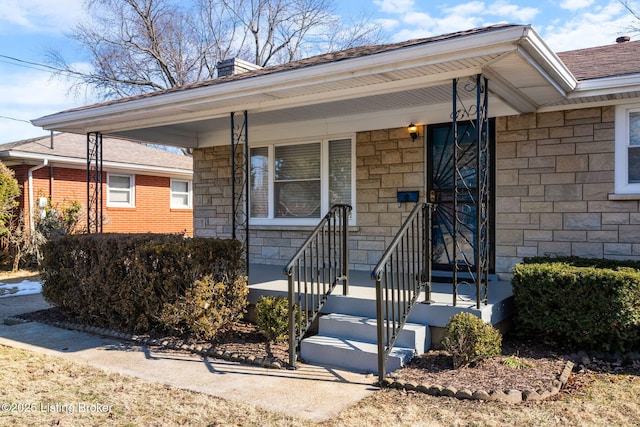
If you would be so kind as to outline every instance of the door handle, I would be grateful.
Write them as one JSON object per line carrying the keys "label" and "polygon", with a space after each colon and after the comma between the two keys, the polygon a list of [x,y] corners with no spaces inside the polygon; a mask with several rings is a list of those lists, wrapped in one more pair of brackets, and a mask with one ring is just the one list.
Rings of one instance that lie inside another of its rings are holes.
{"label": "door handle", "polygon": [[431,203],[435,203],[437,200],[437,192],[435,190],[431,190],[429,194],[429,200]]}

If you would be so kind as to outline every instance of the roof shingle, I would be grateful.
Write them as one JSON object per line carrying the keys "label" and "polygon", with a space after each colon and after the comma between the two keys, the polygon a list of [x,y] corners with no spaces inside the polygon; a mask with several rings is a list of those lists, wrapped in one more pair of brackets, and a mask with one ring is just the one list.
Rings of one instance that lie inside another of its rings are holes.
{"label": "roof shingle", "polygon": [[[124,139],[109,137],[104,137],[102,146],[103,150],[103,162],[113,162],[144,166],[192,170],[193,161],[191,157],[148,146],[144,144]],[[51,148],[51,137],[47,136],[14,142],[0,145],[0,152],[7,151],[15,151],[52,156],[85,160],[87,156],[87,140],[85,135],[66,133],[53,134],[53,148]]]}
{"label": "roof shingle", "polygon": [[557,54],[578,80],[585,80],[619,76],[640,73],[640,41],[635,41],[563,52]]}

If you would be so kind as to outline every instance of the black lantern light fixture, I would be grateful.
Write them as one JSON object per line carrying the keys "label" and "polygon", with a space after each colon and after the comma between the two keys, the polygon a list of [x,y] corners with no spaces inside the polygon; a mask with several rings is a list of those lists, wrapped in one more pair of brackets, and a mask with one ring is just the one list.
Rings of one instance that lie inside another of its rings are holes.
{"label": "black lantern light fixture", "polygon": [[419,137],[418,126],[411,122],[408,127],[407,130],[409,133],[411,137],[413,142]]}

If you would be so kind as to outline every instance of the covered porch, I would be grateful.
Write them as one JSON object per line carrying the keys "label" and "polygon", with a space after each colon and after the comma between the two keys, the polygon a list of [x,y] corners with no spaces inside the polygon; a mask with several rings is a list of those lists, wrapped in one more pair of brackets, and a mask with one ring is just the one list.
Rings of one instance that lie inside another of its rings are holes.
{"label": "covered porch", "polygon": [[[510,281],[500,279],[494,275],[491,281],[487,304],[477,309],[475,295],[475,284],[468,281],[458,285],[458,298],[455,306],[453,302],[453,287],[449,277],[444,276],[439,279],[437,274],[433,281],[430,302],[424,302],[424,293],[418,299],[419,303],[414,307],[409,318],[410,322],[426,322],[434,327],[444,327],[451,316],[463,311],[475,313],[486,322],[496,325],[509,319],[513,311],[513,295]],[[370,271],[358,270],[349,270],[349,289],[347,297],[343,295],[339,285],[323,308],[323,313],[352,311],[354,314],[375,316],[376,286]],[[285,266],[251,263],[249,270],[249,303],[254,305],[261,296],[277,296],[288,298],[288,280],[283,271]]]}
{"label": "covered porch", "polygon": [[[237,239],[244,242],[249,265],[250,299],[254,304],[260,294],[289,295],[292,354],[304,337],[294,335],[294,310],[301,310],[299,294],[292,296],[283,269],[323,214],[329,214],[335,202],[350,206],[349,216],[337,228],[353,228],[354,240],[342,245],[353,253],[327,282],[336,291],[322,292],[327,304],[304,311],[321,314],[318,323],[329,318],[337,329],[325,336],[333,338],[357,324],[367,328],[377,316],[394,331],[368,330],[362,342],[384,344],[373,352],[392,351],[396,342],[404,342],[405,321],[412,330],[406,353],[411,355],[439,341],[432,331],[443,327],[455,312],[471,311],[494,325],[507,321],[512,309],[511,288],[495,260],[495,196],[494,131],[490,124],[493,118],[536,111],[539,107],[561,101],[576,83],[569,71],[528,25],[500,25],[387,45],[357,48],[224,77],[186,87],[114,101],[40,118],[33,123],[47,129],[94,135],[88,142],[88,153],[96,153],[103,133],[185,148],[194,155],[194,235]],[[402,278],[414,286],[410,293],[395,287],[397,280],[381,292],[371,277],[377,263],[421,252]],[[304,156],[305,168],[312,162],[316,169],[307,176],[285,176],[280,164],[294,155]],[[297,193],[317,197],[311,209],[282,209],[282,195]],[[437,205],[435,239],[426,238],[435,229],[411,209],[426,204]],[[343,352],[333,357],[335,363],[354,360],[354,369],[363,369],[364,362]],[[345,339],[336,345],[342,349],[359,349],[359,340]],[[337,159],[344,160],[344,174],[331,170]],[[255,191],[258,171],[264,179],[264,192]],[[317,347],[302,352],[303,359],[322,352]],[[416,234],[420,237],[403,247],[404,236]],[[402,222],[414,217],[422,224],[405,227]],[[304,190],[280,191],[291,182]],[[339,289],[346,280],[350,286],[346,296]],[[403,306],[393,313],[397,299],[401,294]],[[260,170],[252,156],[270,167]],[[339,192],[330,187],[335,180],[340,180]],[[305,287],[305,279],[296,277],[297,286]],[[386,370],[375,363],[372,372]],[[451,275],[449,282],[434,277]],[[429,288],[428,303],[421,302]],[[257,209],[251,202],[264,201]]]}

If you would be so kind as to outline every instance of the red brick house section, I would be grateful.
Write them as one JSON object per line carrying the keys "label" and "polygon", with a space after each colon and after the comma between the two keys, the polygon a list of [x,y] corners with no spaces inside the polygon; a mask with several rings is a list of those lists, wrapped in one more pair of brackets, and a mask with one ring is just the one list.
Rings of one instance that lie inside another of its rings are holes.
{"label": "red brick house section", "polygon": [[[157,166],[162,170],[155,173],[149,165],[145,165],[146,169],[143,174],[135,169],[140,169],[141,164],[130,164],[130,170],[126,170],[122,164],[111,171],[107,167],[103,167],[103,232],[135,233],[145,232],[158,233],[183,233],[189,236],[193,235],[193,208],[171,208],[171,182],[172,178],[188,181],[192,178],[184,173],[171,176],[169,169],[179,162],[184,165],[184,156],[171,153],[154,153],[162,150],[145,146],[129,141],[118,140],[120,150],[123,144],[129,144],[131,149],[154,154],[167,163],[165,167]],[[45,157],[49,160],[47,165],[32,172],[34,207],[40,197],[48,197],[53,206],[59,208],[77,200],[84,208],[87,203],[87,173],[81,164],[87,160],[79,159],[79,164],[64,164],[62,157],[68,156],[63,143],[53,145],[61,158],[57,160],[53,154],[43,154],[40,159],[18,158],[18,151],[25,153],[32,148],[28,140],[22,144],[16,143],[0,145],[0,154],[11,152],[12,155],[0,157],[14,172],[22,190],[19,200],[20,207],[25,213],[25,223],[29,224],[29,186],[28,173],[29,169],[42,164]],[[107,178],[110,171],[119,175],[129,175],[134,177],[135,187],[135,199],[133,207],[118,207],[108,206],[108,191]],[[86,144],[86,137],[82,135],[72,135],[77,144]],[[107,155],[105,150],[103,163],[110,164]],[[149,156],[139,156],[133,158],[149,159]],[[103,146],[112,142],[105,138]]]}

